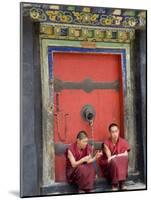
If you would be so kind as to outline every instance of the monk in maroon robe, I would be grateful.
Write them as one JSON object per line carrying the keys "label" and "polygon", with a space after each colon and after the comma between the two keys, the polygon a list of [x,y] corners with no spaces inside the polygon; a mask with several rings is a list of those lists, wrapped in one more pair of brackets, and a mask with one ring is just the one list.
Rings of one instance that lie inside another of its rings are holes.
{"label": "monk in maroon robe", "polygon": [[78,188],[79,188],[79,192],[90,192],[93,188],[93,186],[95,178],[96,173],[93,165],[93,162],[100,157],[101,153],[99,152],[96,153],[95,156],[92,156],[92,148],[88,143],[88,139],[87,135],[85,131],[80,131],[77,136],[77,138],[76,142],[70,145],[65,154],[66,156],[66,173],[67,181],[70,183],[77,184]]}
{"label": "monk in maroon robe", "polygon": [[124,184],[127,177],[128,171],[128,153],[130,149],[128,142],[124,139],[120,137],[119,136],[119,128],[117,124],[113,123],[109,126],[110,137],[105,142],[104,140],[103,149],[103,155],[100,157],[99,162],[98,162],[101,168],[103,175],[109,180],[112,185],[112,190],[119,190],[117,189],[125,190],[126,188],[125,184]]}

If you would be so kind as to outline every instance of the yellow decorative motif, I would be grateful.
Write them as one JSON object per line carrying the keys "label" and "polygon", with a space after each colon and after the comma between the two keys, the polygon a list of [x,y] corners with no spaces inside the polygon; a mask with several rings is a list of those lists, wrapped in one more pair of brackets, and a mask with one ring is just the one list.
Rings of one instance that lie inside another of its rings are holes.
{"label": "yellow decorative motif", "polygon": [[127,27],[131,26],[129,27],[135,27],[135,26],[137,22],[137,20],[133,17],[126,17],[124,21],[123,22],[123,26]]}
{"label": "yellow decorative motif", "polygon": [[85,14],[84,16],[83,14],[83,18],[82,22],[85,23],[89,23],[90,21],[90,16],[92,15],[88,14]]}
{"label": "yellow decorative motif", "polygon": [[128,34],[129,36],[128,32],[120,31],[118,33],[118,39],[123,41],[128,40]]}
{"label": "yellow decorative motif", "polygon": [[51,26],[40,26],[40,32],[43,33],[50,35],[53,35],[54,31],[53,33],[53,27]]}
{"label": "yellow decorative motif", "polygon": [[93,16],[92,14],[90,18],[91,22],[94,22],[98,19],[99,15],[100,14],[93,14]]}
{"label": "yellow decorative motif", "polygon": [[[131,29],[126,30],[122,30],[114,29],[108,30],[97,28],[99,29],[85,28],[79,27],[79,28],[67,26],[51,25],[41,25],[40,28],[40,33],[45,35],[45,37],[52,38],[72,40],[91,41],[99,41],[122,42],[130,42],[133,38],[134,40],[134,30],[129,30]],[[62,30],[63,30],[66,29],[66,35],[62,34]]]}
{"label": "yellow decorative motif", "polygon": [[69,37],[80,37],[81,32],[80,29],[73,28],[69,28]]}
{"label": "yellow decorative motif", "polygon": [[122,19],[124,19],[120,16],[104,16],[100,19],[100,23],[103,25],[107,26],[116,25],[116,26],[121,25]]}
{"label": "yellow decorative motif", "polygon": [[73,12],[73,14],[78,22],[82,22],[83,16],[79,13],[81,12]]}
{"label": "yellow decorative motif", "polygon": [[57,36],[61,35],[60,34],[61,27],[55,27],[55,35]]}
{"label": "yellow decorative motif", "polygon": [[101,30],[95,30],[95,36],[98,37],[99,37],[100,31]]}
{"label": "yellow decorative motif", "polygon": [[49,8],[55,10],[59,10],[60,6],[58,5],[50,5]]}
{"label": "yellow decorative motif", "polygon": [[79,12],[73,12],[74,18],[75,16],[75,21],[79,22],[80,23],[84,23],[88,24],[96,22],[99,16],[99,14],[85,13],[80,12],[82,13]]}
{"label": "yellow decorative motif", "polygon": [[56,17],[58,16],[59,12],[60,11],[46,11],[47,16],[48,15],[50,20],[55,22],[57,20]]}
{"label": "yellow decorative motif", "polygon": [[80,35],[80,30],[75,30],[74,35],[76,36],[74,37],[79,37]]}
{"label": "yellow decorative motif", "polygon": [[40,18],[39,17],[39,11],[38,13],[37,9],[32,9],[31,8],[30,13],[31,18],[36,19]]}
{"label": "yellow decorative motif", "polygon": [[115,15],[121,15],[121,9],[115,9],[112,14]]}
{"label": "yellow decorative motif", "polygon": [[83,12],[90,12],[91,11],[90,8],[85,7],[84,9],[83,7]]}
{"label": "yellow decorative motif", "polygon": [[98,38],[103,39],[105,36],[105,31],[95,30],[95,34],[96,38]]}
{"label": "yellow decorative motif", "polygon": [[70,23],[72,21],[72,17],[70,15],[63,13],[65,12],[59,11],[46,11],[46,13],[49,17],[50,21],[57,22],[57,21],[63,23]]}
{"label": "yellow decorative motif", "polygon": [[69,31],[69,36],[74,36],[74,31],[75,33],[74,29],[70,28]]}
{"label": "yellow decorative motif", "polygon": [[43,10],[42,9],[32,8],[30,10],[30,17],[35,20],[45,21],[46,20],[46,16]]}
{"label": "yellow decorative motif", "polygon": [[82,36],[85,38],[89,38],[93,37],[93,32],[95,31],[87,29],[82,29]]}
{"label": "yellow decorative motif", "polygon": [[60,21],[63,22],[63,23],[68,22],[68,16],[63,15],[61,16],[60,17]]}
{"label": "yellow decorative motif", "polygon": [[41,21],[61,23],[73,24],[78,25],[76,24],[82,25],[80,24],[87,25],[93,25],[110,27],[129,28],[139,29],[140,27],[144,28],[146,23],[146,12],[145,10],[135,11],[137,10],[123,9],[116,9],[104,8],[102,13],[99,12],[99,10],[95,9],[93,14],[93,8],[89,7],[80,7],[81,12],[80,10],[79,12],[76,6],[63,6],[63,7],[59,5],[48,5],[45,7],[37,7],[37,5],[35,6],[31,6],[31,8],[26,9],[30,11],[25,14],[29,13],[31,18],[36,21]]}
{"label": "yellow decorative motif", "polygon": [[107,16],[105,17],[104,17],[100,19],[100,23],[103,25],[111,25],[112,24],[112,20],[111,16]]}
{"label": "yellow decorative motif", "polygon": [[136,19],[133,17],[132,16],[129,20],[129,26],[134,27],[136,24]]}
{"label": "yellow decorative motif", "polygon": [[112,31],[106,31],[106,37],[107,39],[111,39],[112,37]]}
{"label": "yellow decorative motif", "polygon": [[122,20],[122,17],[120,16],[113,16],[114,22],[116,26],[120,25]]}
{"label": "yellow decorative motif", "polygon": [[83,36],[87,36],[88,32],[88,30],[87,29],[83,29],[82,34]]}

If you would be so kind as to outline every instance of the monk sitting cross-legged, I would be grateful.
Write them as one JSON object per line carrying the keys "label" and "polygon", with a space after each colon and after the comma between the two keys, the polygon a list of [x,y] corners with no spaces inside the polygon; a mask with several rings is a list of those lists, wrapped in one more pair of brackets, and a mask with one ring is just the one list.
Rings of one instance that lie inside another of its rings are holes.
{"label": "monk sitting cross-legged", "polygon": [[67,149],[65,153],[66,159],[66,173],[67,181],[70,183],[77,184],[80,193],[81,192],[90,192],[93,188],[93,186],[95,178],[95,171],[94,167],[92,163],[97,159],[100,157],[101,153],[99,152],[96,153],[95,156],[92,156],[92,149],[91,145],[88,144],[88,137],[85,131],[80,131],[77,136],[76,142],[70,145]]}
{"label": "monk sitting cross-legged", "polygon": [[112,186],[112,190],[119,190],[117,189],[125,190],[126,188],[126,186],[124,184],[127,177],[128,169],[128,151],[130,150],[128,142],[124,139],[120,137],[119,136],[119,128],[117,124],[113,123],[109,126],[110,137],[105,142],[104,140],[103,149],[103,154],[100,158],[98,162],[100,166],[104,176],[111,182]]}

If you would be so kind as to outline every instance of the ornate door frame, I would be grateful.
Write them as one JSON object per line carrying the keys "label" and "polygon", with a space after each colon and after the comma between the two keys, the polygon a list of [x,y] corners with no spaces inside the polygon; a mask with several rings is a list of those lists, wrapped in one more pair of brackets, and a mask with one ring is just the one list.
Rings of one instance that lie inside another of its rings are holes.
{"label": "ornate door frame", "polygon": [[[43,186],[48,186],[55,182],[55,178],[54,161],[55,152],[53,136],[54,136],[53,129],[53,86],[54,86],[52,65],[48,63],[48,56],[51,53],[53,59],[53,52],[56,51],[67,51],[65,52],[71,51],[75,51],[76,48],[80,48],[84,51],[88,51],[88,49],[85,45],[83,48],[83,43],[76,41],[57,40],[47,39],[42,36],[40,37],[41,67],[42,94],[42,105],[43,127],[43,170],[42,175],[43,179],[42,182]],[[104,52],[117,54],[121,54],[122,60],[122,71],[123,75],[124,97],[124,133],[129,142],[132,146],[132,150],[130,154],[130,165],[129,172],[135,172],[136,158],[136,133],[135,126],[133,94],[133,75],[131,72],[131,64],[130,59],[131,52],[130,44],[126,43],[115,43],[107,42],[109,43],[99,42],[95,42],[95,49],[92,42],[92,48],[90,42],[88,42],[89,48],[89,52],[97,52],[101,53]]]}

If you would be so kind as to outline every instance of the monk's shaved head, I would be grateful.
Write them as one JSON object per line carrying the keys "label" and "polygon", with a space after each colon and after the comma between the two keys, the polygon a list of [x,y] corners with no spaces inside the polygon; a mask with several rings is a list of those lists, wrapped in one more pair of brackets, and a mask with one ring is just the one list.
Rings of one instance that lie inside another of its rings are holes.
{"label": "monk's shaved head", "polygon": [[119,130],[119,126],[115,123],[111,123],[108,128],[109,132],[111,132],[111,128],[113,127],[117,127]]}
{"label": "monk's shaved head", "polygon": [[82,130],[83,131],[80,131],[77,135],[77,139],[81,140],[87,138],[88,138],[87,133],[86,132]]}

